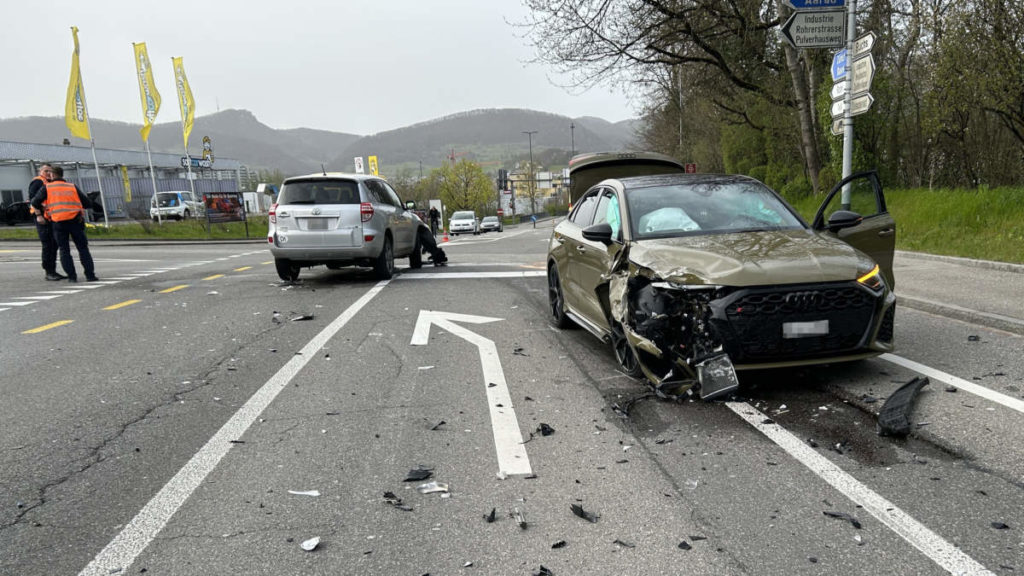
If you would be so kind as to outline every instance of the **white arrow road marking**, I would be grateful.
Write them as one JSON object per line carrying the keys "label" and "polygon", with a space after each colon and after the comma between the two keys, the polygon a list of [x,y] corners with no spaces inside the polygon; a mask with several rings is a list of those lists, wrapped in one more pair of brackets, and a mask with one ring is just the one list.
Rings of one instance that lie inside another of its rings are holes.
{"label": "white arrow road marking", "polygon": [[503,319],[437,311],[421,310],[410,344],[416,346],[428,345],[431,324],[435,324],[440,328],[477,346],[479,350],[484,378],[483,382],[487,397],[500,473],[506,475],[531,475],[532,471],[495,344],[492,341],[454,323],[461,322],[480,324],[498,321]]}
{"label": "white arrow road marking", "polygon": [[774,423],[768,424],[768,417],[745,402],[726,402],[727,407],[742,418],[825,481],[880,521],[942,568],[955,575],[992,575],[993,573],[955,546],[919,522],[889,501],[860,482],[786,430]]}

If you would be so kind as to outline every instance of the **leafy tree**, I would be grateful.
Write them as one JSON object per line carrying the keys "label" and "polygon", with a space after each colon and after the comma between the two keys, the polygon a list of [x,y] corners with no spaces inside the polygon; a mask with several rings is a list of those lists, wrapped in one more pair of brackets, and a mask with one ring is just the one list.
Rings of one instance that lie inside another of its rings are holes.
{"label": "leafy tree", "polygon": [[458,210],[472,210],[480,214],[485,212],[487,207],[496,196],[493,182],[479,165],[463,158],[454,165],[447,163],[432,171],[431,178],[436,180],[440,197],[447,210],[451,212]]}

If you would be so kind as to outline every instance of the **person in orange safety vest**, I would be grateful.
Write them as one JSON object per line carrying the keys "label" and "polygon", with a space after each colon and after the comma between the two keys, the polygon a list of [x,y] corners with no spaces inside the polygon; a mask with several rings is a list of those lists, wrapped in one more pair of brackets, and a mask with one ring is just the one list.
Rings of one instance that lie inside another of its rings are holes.
{"label": "person in orange safety vest", "polygon": [[78,283],[78,277],[70,251],[70,241],[74,242],[84,269],[86,280],[91,282],[99,279],[95,276],[94,263],[89,250],[85,230],[84,209],[91,207],[91,203],[76,185],[64,181],[62,167],[53,167],[53,180],[49,183],[32,198],[32,206],[52,222],[54,236],[59,252],[61,265],[70,283]]}
{"label": "person in orange safety vest", "polygon": [[[56,272],[57,256],[58,250],[54,236],[51,221],[30,205],[30,212],[34,218],[38,236],[42,246],[41,259],[43,268],[45,272],[45,279],[49,281],[57,281],[62,280],[66,277]],[[42,164],[37,175],[30,183],[28,190],[28,200],[31,201],[33,197],[52,180],[52,166],[48,164]]]}

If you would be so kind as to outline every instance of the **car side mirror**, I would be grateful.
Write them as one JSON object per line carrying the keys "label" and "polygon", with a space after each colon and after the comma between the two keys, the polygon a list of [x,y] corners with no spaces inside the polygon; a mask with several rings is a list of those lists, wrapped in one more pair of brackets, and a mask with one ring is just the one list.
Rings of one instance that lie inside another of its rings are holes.
{"label": "car side mirror", "polygon": [[852,227],[860,224],[863,218],[860,214],[852,211],[844,210],[838,210],[830,216],[826,227],[832,232],[837,232],[840,230]]}
{"label": "car side mirror", "polygon": [[609,246],[612,242],[612,230],[611,225],[607,222],[601,222],[603,223],[596,224],[584,229],[582,232],[583,237],[588,240],[599,242]]}

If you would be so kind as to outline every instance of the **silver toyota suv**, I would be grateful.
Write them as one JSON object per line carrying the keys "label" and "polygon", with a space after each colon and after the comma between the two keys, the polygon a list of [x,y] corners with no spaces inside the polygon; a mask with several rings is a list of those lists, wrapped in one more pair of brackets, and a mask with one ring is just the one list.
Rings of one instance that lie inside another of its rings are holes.
{"label": "silver toyota suv", "polygon": [[268,241],[280,279],[291,281],[297,279],[301,268],[324,264],[330,269],[353,265],[373,268],[379,279],[390,279],[395,271],[394,258],[408,257],[412,268],[422,267],[422,253],[417,238],[417,228],[421,223],[413,211],[406,208],[390,185],[379,177],[370,175],[338,173],[323,173],[289,178],[284,181],[276,202],[269,211]]}

